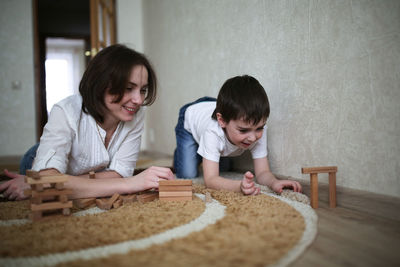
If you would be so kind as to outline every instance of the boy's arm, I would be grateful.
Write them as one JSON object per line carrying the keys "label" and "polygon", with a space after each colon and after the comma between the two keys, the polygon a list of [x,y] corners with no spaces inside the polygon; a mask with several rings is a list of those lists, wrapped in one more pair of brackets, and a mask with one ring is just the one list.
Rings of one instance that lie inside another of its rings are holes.
{"label": "boy's arm", "polygon": [[270,170],[268,158],[266,157],[262,158],[257,158],[253,160],[255,173],[257,182],[260,184],[265,185],[271,188],[274,182],[277,181],[276,177],[274,176]]}
{"label": "boy's arm", "polygon": [[241,180],[233,180],[224,178],[220,176],[219,175],[219,163],[203,158],[203,169],[204,181],[207,188],[216,189],[216,190],[220,189],[237,192],[241,192]]}
{"label": "boy's arm", "polygon": [[245,173],[242,180],[233,180],[224,178],[219,175],[219,163],[203,158],[203,171],[205,184],[207,188],[219,190],[219,189],[236,192],[241,192],[245,195],[256,195],[260,193],[260,188],[255,186],[253,179],[254,175],[249,171]]}
{"label": "boy's arm", "polygon": [[274,191],[277,193],[282,193],[283,189],[289,187],[293,189],[293,191],[297,192],[301,192],[302,189],[300,184],[296,181],[288,180],[279,180],[274,176],[270,170],[268,158],[266,157],[262,158],[260,158],[254,159],[254,168],[256,176],[257,182],[260,184],[265,185],[269,187]]}

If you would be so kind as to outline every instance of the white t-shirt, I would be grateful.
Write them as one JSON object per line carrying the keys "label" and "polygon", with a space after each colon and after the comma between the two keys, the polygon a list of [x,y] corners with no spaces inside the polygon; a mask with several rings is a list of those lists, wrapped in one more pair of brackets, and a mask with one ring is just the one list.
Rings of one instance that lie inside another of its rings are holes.
{"label": "white t-shirt", "polygon": [[[216,106],[216,101],[211,101],[207,102],[201,102],[190,106],[185,110],[184,129],[190,132],[195,140],[199,145],[197,153],[201,155],[202,157],[212,161],[219,162],[220,157],[231,157],[240,155],[246,150],[232,144],[227,138],[223,129],[219,125],[217,121],[211,118],[212,114]],[[262,137],[248,148],[252,155],[253,159],[267,157],[267,135],[266,133],[267,127],[265,126]]]}
{"label": "white t-shirt", "polygon": [[137,161],[140,148],[141,136],[143,130],[145,109],[141,107],[134,117],[133,121],[125,122],[120,122],[111,139],[107,149],[104,144],[106,132],[99,126],[97,126],[95,119],[82,111],[82,97],[79,95],[73,95],[61,101],[54,106],[51,111],[48,122],[44,128],[37,154],[32,167],[33,170],[38,171],[45,169],[54,168],[60,172],[72,175],[79,175],[94,171],[111,170],[115,171],[124,177],[132,176]]}

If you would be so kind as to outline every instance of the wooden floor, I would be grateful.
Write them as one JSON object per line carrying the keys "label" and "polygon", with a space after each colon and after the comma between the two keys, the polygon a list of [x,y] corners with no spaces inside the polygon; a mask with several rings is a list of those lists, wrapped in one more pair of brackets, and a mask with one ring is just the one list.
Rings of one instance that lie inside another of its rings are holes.
{"label": "wooden floor", "polygon": [[[400,199],[360,191],[338,188],[337,197],[338,206],[335,208],[329,208],[328,201],[328,187],[322,184],[319,188],[319,207],[316,211],[318,215],[318,233],[316,238],[312,244],[301,257],[290,266],[295,267],[324,266],[361,266],[365,267],[372,266],[400,266]],[[304,186],[304,193],[309,196],[309,187],[306,183]]]}

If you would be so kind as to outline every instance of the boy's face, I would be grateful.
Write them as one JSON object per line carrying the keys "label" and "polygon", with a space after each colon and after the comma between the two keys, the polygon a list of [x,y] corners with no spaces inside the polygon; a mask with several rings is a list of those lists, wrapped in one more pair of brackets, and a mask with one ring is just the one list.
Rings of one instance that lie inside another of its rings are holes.
{"label": "boy's face", "polygon": [[242,119],[232,120],[227,123],[224,121],[220,113],[217,113],[217,119],[220,126],[224,129],[228,139],[231,143],[243,149],[247,149],[255,142],[259,140],[262,136],[264,128],[266,123],[265,119],[254,125],[251,123],[246,122]]}

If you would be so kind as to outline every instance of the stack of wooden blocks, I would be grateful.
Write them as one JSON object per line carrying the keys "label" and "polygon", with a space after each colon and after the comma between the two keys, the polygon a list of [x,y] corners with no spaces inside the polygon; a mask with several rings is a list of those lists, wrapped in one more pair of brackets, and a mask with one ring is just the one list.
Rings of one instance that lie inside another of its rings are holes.
{"label": "stack of wooden blocks", "polygon": [[329,173],[329,205],[332,209],[336,207],[336,174],[338,169],[337,166],[324,166],[322,167],[306,167],[301,169],[302,173],[305,174],[310,174],[311,194],[311,204],[312,208],[317,209],[318,207],[318,174],[321,173]]}
{"label": "stack of wooden blocks", "polygon": [[164,181],[159,181],[159,197],[160,201],[191,201],[193,193],[192,192],[192,180],[162,180]]}
{"label": "stack of wooden blocks", "polygon": [[[35,221],[50,217],[58,216],[60,214],[54,213],[61,211],[62,215],[70,215],[70,208],[72,208],[72,201],[68,201],[68,195],[72,194],[72,190],[66,189],[64,187],[64,183],[68,181],[68,176],[63,174],[56,175],[42,176],[37,172],[31,170],[27,170],[27,176],[24,181],[29,184],[32,190],[26,190],[24,194],[31,197],[31,202],[30,207],[32,212],[30,218]],[[50,186],[46,187],[48,183]]]}

